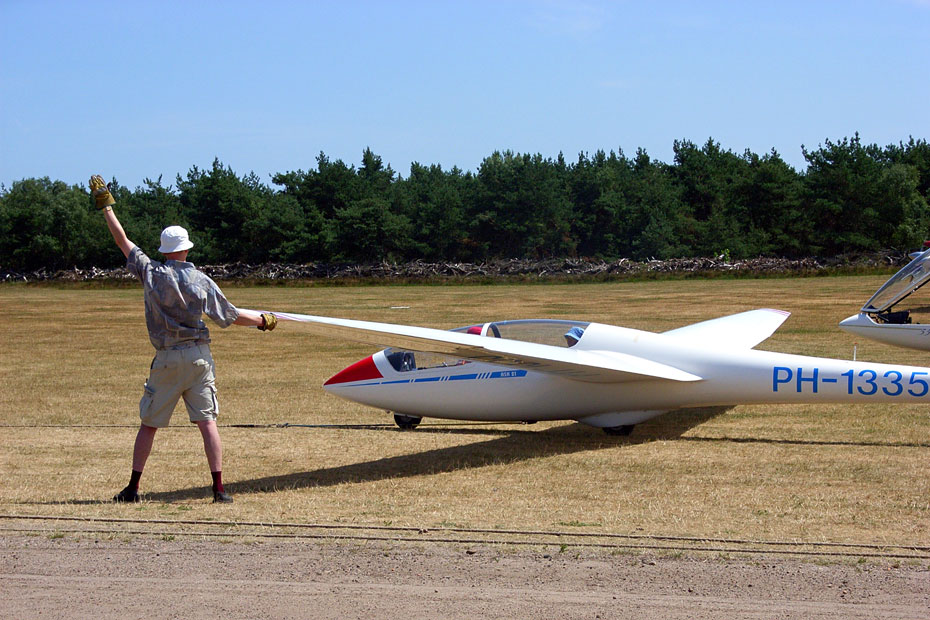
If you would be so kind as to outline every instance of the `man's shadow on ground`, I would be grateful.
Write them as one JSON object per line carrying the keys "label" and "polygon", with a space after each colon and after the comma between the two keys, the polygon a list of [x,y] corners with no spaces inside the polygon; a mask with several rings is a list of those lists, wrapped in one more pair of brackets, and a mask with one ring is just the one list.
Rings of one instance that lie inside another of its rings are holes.
{"label": "man's shadow on ground", "polygon": [[[540,431],[525,430],[521,427],[510,430],[429,426],[406,432],[481,435],[493,435],[488,440],[347,465],[238,481],[227,486],[229,491],[235,494],[273,492],[281,490],[332,486],[347,483],[359,483],[457,471],[494,465],[508,464],[539,458],[678,438],[692,428],[727,411],[730,407],[708,407],[696,409],[677,410],[638,425],[630,436],[610,436],[595,428],[580,423],[555,427]],[[168,502],[203,498],[205,491],[203,485],[174,491],[145,494],[145,500]],[[376,428],[379,432],[400,432],[393,427]]]}

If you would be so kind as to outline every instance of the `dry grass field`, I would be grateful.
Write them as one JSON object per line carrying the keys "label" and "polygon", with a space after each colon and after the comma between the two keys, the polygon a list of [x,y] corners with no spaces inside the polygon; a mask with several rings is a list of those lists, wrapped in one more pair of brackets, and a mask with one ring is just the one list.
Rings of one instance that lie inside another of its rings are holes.
{"label": "dry grass field", "polygon": [[[283,323],[272,334],[244,328],[213,329],[225,457],[224,477],[236,503],[222,506],[209,503],[209,474],[199,437],[180,405],[170,427],[159,432],[142,483],[145,502],[125,507],[107,501],[127,482],[138,404],[152,352],[145,329],[140,288],[64,288],[4,285],[0,297],[0,514],[155,519],[547,529],[682,536],[930,545],[930,418],[927,407],[898,405],[740,406],[724,410],[677,411],[637,427],[631,437],[610,437],[592,428],[569,422],[528,425],[466,425],[427,420],[415,432],[397,432],[387,414],[325,395],[320,385],[335,372],[373,350],[369,347],[311,336],[297,324]],[[704,280],[556,285],[295,287],[223,287],[229,298],[239,306],[448,328],[492,319],[572,317],[658,331],[753,308],[775,307],[794,314],[762,348],[818,356],[851,357],[855,341],[836,327],[884,281],[883,275],[802,279]],[[925,354],[859,341],[858,358],[930,366]]]}

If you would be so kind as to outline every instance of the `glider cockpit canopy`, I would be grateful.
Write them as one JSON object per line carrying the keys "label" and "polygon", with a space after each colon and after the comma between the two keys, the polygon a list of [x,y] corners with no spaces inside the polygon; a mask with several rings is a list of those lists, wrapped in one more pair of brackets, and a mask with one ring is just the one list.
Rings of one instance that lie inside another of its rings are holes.
{"label": "glider cockpit canopy", "polygon": [[891,312],[892,307],[930,281],[930,250],[926,250],[920,254],[888,280],[868,301],[862,308],[862,312],[876,315],[887,322],[907,322],[907,312]]}
{"label": "glider cockpit canopy", "polygon": [[[449,331],[478,335],[494,338],[503,338],[532,343],[566,347],[574,346],[590,323],[581,321],[550,319],[525,319],[500,321],[461,327]],[[435,353],[417,352],[415,358],[413,352],[398,348],[388,348],[384,352],[388,360],[397,371],[420,370],[427,368],[463,364],[467,361]]]}

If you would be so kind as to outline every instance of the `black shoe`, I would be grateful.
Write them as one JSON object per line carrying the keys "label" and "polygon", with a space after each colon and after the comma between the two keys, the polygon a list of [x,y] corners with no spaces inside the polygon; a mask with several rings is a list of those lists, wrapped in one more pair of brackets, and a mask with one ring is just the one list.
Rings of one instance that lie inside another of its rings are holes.
{"label": "black shoe", "polygon": [[233,503],[233,497],[225,492],[219,491],[214,491],[214,496],[213,503]]}
{"label": "black shoe", "polygon": [[113,497],[113,501],[119,503],[137,503],[141,501],[141,499],[137,491],[127,486],[119,493]]}

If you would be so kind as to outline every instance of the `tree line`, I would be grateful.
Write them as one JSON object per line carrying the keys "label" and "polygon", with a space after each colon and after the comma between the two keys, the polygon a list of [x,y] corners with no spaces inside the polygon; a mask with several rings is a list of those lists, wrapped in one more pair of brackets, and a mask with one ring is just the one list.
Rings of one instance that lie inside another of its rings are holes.
{"label": "tree line", "polygon": [[[314,168],[273,174],[268,185],[253,173],[240,176],[216,159],[210,169],[193,168],[166,187],[160,177],[132,190],[112,180],[117,212],[129,238],[155,257],[160,230],[171,223],[187,227],[196,245],[191,258],[201,264],[282,262],[479,261],[502,258],[590,257],[608,260],[713,256],[723,253],[734,259],[767,256],[795,258],[918,246],[930,233],[930,144],[923,138],[886,146],[863,144],[858,135],[802,150],[807,169],[797,172],[774,151],[762,155],[726,150],[711,138],[701,146],[687,140],[675,141],[673,162],[656,161],[640,148],[631,158],[621,151],[582,153],[574,161],[505,151],[486,156],[475,173],[413,163],[407,176],[400,175],[367,148],[358,167],[319,154]],[[44,178],[17,180],[8,188],[0,184],[0,268],[10,270],[109,267],[123,263],[86,188]]]}

